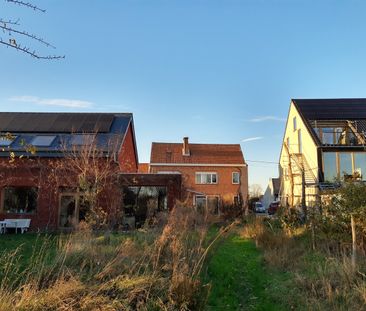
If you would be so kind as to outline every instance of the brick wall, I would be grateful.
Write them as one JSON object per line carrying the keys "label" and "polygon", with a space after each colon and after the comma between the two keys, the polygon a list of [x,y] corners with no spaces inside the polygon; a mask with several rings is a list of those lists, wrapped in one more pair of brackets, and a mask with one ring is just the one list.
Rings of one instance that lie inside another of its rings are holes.
{"label": "brick wall", "polygon": [[[9,163],[9,159],[5,158],[0,158],[0,220],[16,218],[26,218],[31,219],[31,230],[53,230],[57,229],[59,220],[59,200],[60,196],[59,189],[60,186],[69,186],[70,180],[72,180],[72,176],[64,176],[65,181],[63,181],[63,176],[59,176],[57,183],[51,170],[53,161],[64,161],[63,159],[49,158],[18,159],[13,163]],[[3,209],[3,189],[7,186],[37,187],[38,191],[37,210],[31,214],[27,214],[5,213]],[[122,172],[137,172],[137,164],[131,125],[130,125],[120,152],[118,156],[119,167]],[[102,202],[108,210],[112,210],[114,205],[108,199],[112,200],[113,184],[111,181],[110,194],[103,194],[106,199]],[[73,186],[77,186],[77,181],[75,180]]]}
{"label": "brick wall", "polygon": [[120,164],[120,168],[121,172],[128,173],[134,173],[138,171],[137,155],[134,146],[134,139],[133,134],[132,125],[130,124],[126,134],[125,139],[122,146],[118,156],[118,160]]}
{"label": "brick wall", "polygon": [[[188,193],[187,189],[206,194],[207,195],[219,195],[223,204],[232,204],[235,195],[241,194],[246,204],[248,192],[248,180],[247,167],[214,167],[210,166],[206,167],[202,166],[193,167],[165,166],[156,166],[152,165],[150,168],[150,173],[156,173],[165,171],[174,172],[180,172],[182,175],[183,185],[186,190],[184,194],[192,205],[193,201],[193,195]],[[208,184],[204,185],[195,183],[195,176],[196,172],[214,172],[218,174],[218,180],[217,184]],[[232,172],[240,172],[241,180],[240,184],[232,184]]]}

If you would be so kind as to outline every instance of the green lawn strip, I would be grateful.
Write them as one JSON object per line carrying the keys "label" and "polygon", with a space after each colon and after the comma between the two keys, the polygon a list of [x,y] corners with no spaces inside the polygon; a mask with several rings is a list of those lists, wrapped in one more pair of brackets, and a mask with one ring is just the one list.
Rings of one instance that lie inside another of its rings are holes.
{"label": "green lawn strip", "polygon": [[285,310],[290,309],[280,304],[281,298],[276,295],[286,295],[288,275],[280,272],[271,272],[264,267],[262,255],[253,242],[239,237],[238,235],[234,233],[225,238],[216,248],[214,252],[209,259],[203,277],[204,282],[211,283],[211,290],[208,299],[206,310]]}

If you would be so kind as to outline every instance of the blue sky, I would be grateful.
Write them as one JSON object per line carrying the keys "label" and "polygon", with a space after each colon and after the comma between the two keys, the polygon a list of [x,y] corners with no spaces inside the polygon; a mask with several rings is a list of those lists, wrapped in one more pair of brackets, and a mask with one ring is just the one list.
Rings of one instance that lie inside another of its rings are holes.
{"label": "blue sky", "polygon": [[[116,1],[70,0],[54,1],[37,0],[33,2],[48,11],[43,14],[2,1],[0,18],[20,19],[21,27],[50,41],[57,49],[46,49],[32,42],[32,47],[43,53],[66,54],[65,61],[40,61],[0,45],[0,111],[93,111],[134,112],[140,161],[149,161],[151,141],[169,141],[180,142],[183,136],[189,136],[192,142],[211,143],[241,143],[246,160],[277,162],[289,104],[292,98],[365,97],[366,77],[366,1],[288,0],[122,0]],[[277,165],[249,162],[250,168],[250,183],[260,183],[264,188],[269,178],[278,175]],[[7,41],[7,33],[1,35]]]}

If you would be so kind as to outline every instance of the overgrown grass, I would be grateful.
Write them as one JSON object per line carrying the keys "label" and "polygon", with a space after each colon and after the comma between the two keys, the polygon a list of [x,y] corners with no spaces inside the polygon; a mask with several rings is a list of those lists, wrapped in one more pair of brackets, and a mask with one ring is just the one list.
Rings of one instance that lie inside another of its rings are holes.
{"label": "overgrown grass", "polygon": [[70,235],[49,236],[19,235],[8,235],[1,238],[7,243],[0,255],[0,310],[122,310],[202,310],[207,294],[207,288],[202,286],[200,278],[202,266],[209,251],[217,237],[226,234],[222,230],[211,236],[207,236],[210,221],[204,216],[197,214],[192,208],[181,206],[173,210],[161,226],[144,230],[128,235],[114,235],[107,232],[102,235],[95,235],[88,226]]}
{"label": "overgrown grass", "polygon": [[328,245],[326,240],[318,240],[315,250],[313,247],[311,233],[304,227],[300,227],[293,230],[283,230],[270,220],[257,219],[249,222],[242,231],[242,237],[253,239],[262,252],[265,264],[273,271],[287,273],[288,277],[284,280],[278,280],[274,285],[283,287],[282,292],[287,294],[277,296],[281,303],[296,310],[366,310],[366,261],[364,257],[360,259],[357,266],[353,268],[349,255],[334,250]]}

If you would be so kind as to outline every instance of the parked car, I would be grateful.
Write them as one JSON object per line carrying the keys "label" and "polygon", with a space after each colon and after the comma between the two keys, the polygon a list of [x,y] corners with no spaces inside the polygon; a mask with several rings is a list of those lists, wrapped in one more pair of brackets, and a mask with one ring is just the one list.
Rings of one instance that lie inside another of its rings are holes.
{"label": "parked car", "polygon": [[265,213],[266,211],[266,210],[262,203],[260,202],[255,202],[255,212],[258,213]]}
{"label": "parked car", "polygon": [[275,201],[273,202],[269,205],[268,212],[269,215],[274,215],[277,211],[280,205],[280,202],[279,201]]}

